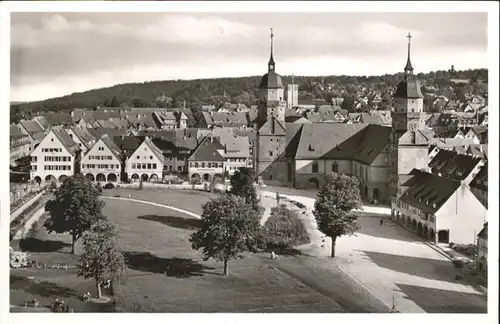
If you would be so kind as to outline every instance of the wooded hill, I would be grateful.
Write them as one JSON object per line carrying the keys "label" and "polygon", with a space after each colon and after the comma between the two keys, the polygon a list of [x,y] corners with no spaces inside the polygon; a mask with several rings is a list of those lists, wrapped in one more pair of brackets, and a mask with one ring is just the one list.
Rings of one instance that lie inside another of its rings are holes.
{"label": "wooded hill", "polygon": [[[44,111],[52,111],[56,112],[69,111],[75,108],[87,108],[92,109],[98,106],[161,107],[180,107],[185,100],[187,106],[196,110],[203,104],[219,105],[225,102],[242,103],[249,105],[255,104],[258,93],[258,88],[261,76],[248,76],[250,77],[157,81],[121,84],[106,88],[100,88],[36,102],[20,103],[12,103],[10,107],[11,117],[11,122],[23,118],[27,118],[34,113]],[[331,98],[355,94],[361,84],[384,93],[386,89],[394,87],[402,78],[404,74],[400,74],[367,77],[363,76],[294,76],[294,82],[299,85],[299,99],[314,99],[321,98],[327,100]],[[487,69],[478,69],[462,71],[439,71],[416,75],[424,84],[437,87],[444,87],[451,84],[449,79],[469,79],[470,83],[459,87],[470,87],[469,91],[480,91],[476,87],[484,89],[488,79]],[[282,76],[284,86],[292,82],[291,76]],[[482,86],[479,86],[477,80],[482,80]],[[328,89],[327,85],[335,85]]]}

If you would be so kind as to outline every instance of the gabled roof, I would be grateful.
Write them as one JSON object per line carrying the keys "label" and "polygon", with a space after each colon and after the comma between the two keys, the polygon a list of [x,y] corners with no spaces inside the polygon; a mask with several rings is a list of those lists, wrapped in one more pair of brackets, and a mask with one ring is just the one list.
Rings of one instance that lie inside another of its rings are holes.
{"label": "gabled roof", "polygon": [[488,183],[487,185],[488,177],[488,163],[485,163],[485,165],[483,165],[478,173],[471,182],[469,186],[473,188],[485,191],[489,190],[488,189]]}
{"label": "gabled roof", "polygon": [[399,135],[398,141],[399,145],[428,145],[432,143],[433,135],[434,135],[432,130],[422,129],[418,129],[414,131],[409,130],[404,133]]}
{"label": "gabled roof", "polygon": [[232,157],[249,157],[249,142],[248,137],[244,136],[230,136],[232,137],[221,138],[220,141],[224,147],[225,153],[225,158]]}
{"label": "gabled roof", "polygon": [[48,130],[51,126],[54,126],[58,124],[52,125],[50,124],[44,116],[42,116],[38,115],[38,116],[33,117],[33,120],[39,124],[44,130]]}
{"label": "gabled roof", "polygon": [[73,140],[69,135],[63,128],[59,127],[52,127],[51,131],[71,154],[74,154],[78,149],[78,144],[75,142]]}
{"label": "gabled roof", "polygon": [[460,181],[465,179],[481,161],[481,158],[467,155],[459,154],[454,151],[441,150],[431,161],[429,165],[433,173],[438,173],[444,176],[449,177],[455,180]]}
{"label": "gabled roof", "polygon": [[391,132],[391,128],[373,124],[369,125],[353,135],[343,142],[334,147],[332,147],[330,151],[321,157],[323,159],[346,159],[358,161],[368,165],[371,165],[374,161],[383,151],[389,143]]}
{"label": "gabled roof", "polygon": [[119,147],[118,147],[110,136],[106,134],[103,134],[100,139],[108,148],[114,155],[115,157],[116,158],[121,161],[121,151]]}
{"label": "gabled roof", "polygon": [[37,133],[44,133],[44,129],[39,125],[35,122],[30,120],[22,120],[18,123],[23,126],[26,131],[32,136]]}
{"label": "gabled roof", "polygon": [[425,212],[434,214],[440,209],[457,190],[461,186],[460,182],[422,171],[418,170],[413,170],[411,173],[411,178],[404,185],[407,189],[403,195],[399,199],[404,202],[417,208]]}
{"label": "gabled roof", "polygon": [[264,123],[258,131],[260,135],[286,135],[286,131],[284,126],[273,116],[272,116]]}
{"label": "gabled roof", "polygon": [[322,158],[334,148],[344,142],[369,125],[362,124],[348,124],[326,123],[314,123],[312,124],[302,124],[302,131],[295,158],[300,159],[313,159]]}
{"label": "gabled roof", "polygon": [[218,161],[222,162],[226,160],[218,151],[218,146],[221,146],[217,139],[205,137],[200,143],[197,147],[193,153],[189,158],[189,161]]}
{"label": "gabled roof", "polygon": [[21,132],[21,130],[15,125],[10,125],[10,139],[13,140],[25,137],[29,136]]}
{"label": "gabled roof", "polygon": [[477,236],[482,239],[487,240],[488,238],[488,223],[486,222],[483,227],[483,229],[479,232]]}
{"label": "gabled roof", "polygon": [[162,152],[153,142],[149,137],[146,137],[143,142],[142,144],[146,144],[157,158],[161,161],[163,162],[164,161],[164,157]]}
{"label": "gabled roof", "polygon": [[121,151],[135,151],[140,145],[144,139],[144,137],[142,136],[113,136],[113,141],[116,145]]}

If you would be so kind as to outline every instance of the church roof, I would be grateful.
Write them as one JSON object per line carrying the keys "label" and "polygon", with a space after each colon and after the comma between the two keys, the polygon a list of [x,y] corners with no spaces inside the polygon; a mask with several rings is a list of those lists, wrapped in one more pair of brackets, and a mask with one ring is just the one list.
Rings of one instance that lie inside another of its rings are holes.
{"label": "church roof", "polygon": [[261,79],[260,86],[258,86],[262,89],[283,89],[284,87],[282,81],[281,76],[275,72],[269,72],[265,74],[264,74]]}
{"label": "church roof", "polygon": [[401,81],[398,85],[396,91],[394,95],[395,98],[399,98],[412,99],[423,98],[423,96],[421,92],[421,85],[419,80],[412,76],[410,76],[405,80]]}

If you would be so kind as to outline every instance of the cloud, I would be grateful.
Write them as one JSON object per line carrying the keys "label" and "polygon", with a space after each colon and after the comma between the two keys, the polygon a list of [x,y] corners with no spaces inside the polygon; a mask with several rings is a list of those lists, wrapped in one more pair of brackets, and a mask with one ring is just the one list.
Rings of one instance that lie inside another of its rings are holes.
{"label": "cloud", "polygon": [[449,13],[247,13],[16,13],[11,15],[11,78],[12,94],[18,96],[15,100],[24,100],[28,97],[58,95],[116,83],[159,79],[237,76],[265,73],[269,52],[269,26],[275,30],[275,58],[279,72],[285,74],[365,74],[394,73],[402,69],[406,59],[407,33],[412,32],[412,60],[417,70],[446,69],[452,64],[466,68],[484,66],[487,49],[487,14]]}

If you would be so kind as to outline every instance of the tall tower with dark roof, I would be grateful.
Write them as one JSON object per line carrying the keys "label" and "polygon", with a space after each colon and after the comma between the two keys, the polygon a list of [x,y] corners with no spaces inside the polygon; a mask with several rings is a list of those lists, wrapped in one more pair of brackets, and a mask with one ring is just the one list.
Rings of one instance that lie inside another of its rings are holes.
{"label": "tall tower with dark roof", "polygon": [[274,34],[271,27],[270,41],[271,39],[270,52],[270,58],[268,64],[268,72],[262,76],[259,88],[259,105],[258,126],[260,127],[272,116],[276,117],[280,122],[284,123],[285,119],[285,110],[286,104],[284,100],[284,88],[281,77],[280,75],[276,73],[276,65],[273,56]]}
{"label": "tall tower with dark roof", "polygon": [[389,186],[393,203],[397,197],[401,194],[401,184],[405,182],[410,172],[414,169],[427,170],[429,161],[428,154],[428,149],[429,141],[433,136],[433,132],[426,128],[425,119],[425,113],[423,107],[423,96],[421,92],[421,86],[419,81],[413,73],[414,69],[411,62],[411,35],[408,33],[408,53],[406,65],[404,69],[404,79],[398,84],[394,97],[395,101],[392,113],[392,131],[390,139],[389,162]]}
{"label": "tall tower with dark roof", "polygon": [[286,103],[284,100],[284,89],[280,75],[276,73],[276,68],[273,56],[273,48],[274,34],[271,27],[270,41],[271,39],[270,56],[268,64],[268,72],[262,76],[259,88],[259,99],[257,125],[258,128],[255,152],[255,162],[256,172],[259,178],[267,182],[282,181],[286,181],[287,169],[287,165],[284,161],[284,156],[286,143],[285,114]]}

